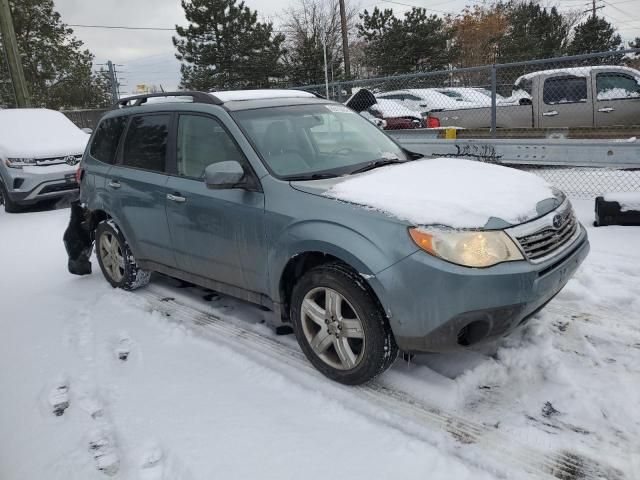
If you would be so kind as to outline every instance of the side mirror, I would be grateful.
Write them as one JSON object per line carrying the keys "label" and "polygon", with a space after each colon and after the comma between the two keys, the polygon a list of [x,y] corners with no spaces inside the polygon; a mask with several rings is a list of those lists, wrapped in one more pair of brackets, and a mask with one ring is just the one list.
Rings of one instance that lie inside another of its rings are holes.
{"label": "side mirror", "polygon": [[92,134],[93,130],[91,128],[85,127],[86,128],[81,128],[81,129],[84,133],[91,134]]}
{"label": "side mirror", "polygon": [[205,182],[208,188],[215,189],[230,189],[240,187],[245,175],[245,173],[240,163],[234,160],[230,160],[211,164],[205,168]]}
{"label": "side mirror", "polygon": [[528,98],[521,98],[519,101],[519,105],[532,105],[532,100]]}

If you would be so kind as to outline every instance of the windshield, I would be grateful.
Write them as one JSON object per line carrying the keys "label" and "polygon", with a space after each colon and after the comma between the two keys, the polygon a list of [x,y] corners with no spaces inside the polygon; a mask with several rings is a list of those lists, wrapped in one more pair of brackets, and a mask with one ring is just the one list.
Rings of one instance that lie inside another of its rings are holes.
{"label": "windshield", "polygon": [[358,114],[342,105],[334,104],[314,104],[256,109],[233,112],[232,115],[250,139],[268,168],[277,176],[285,179],[290,177],[335,176],[350,173],[371,162],[382,160],[396,160],[403,161],[408,159],[402,149],[371,123]]}

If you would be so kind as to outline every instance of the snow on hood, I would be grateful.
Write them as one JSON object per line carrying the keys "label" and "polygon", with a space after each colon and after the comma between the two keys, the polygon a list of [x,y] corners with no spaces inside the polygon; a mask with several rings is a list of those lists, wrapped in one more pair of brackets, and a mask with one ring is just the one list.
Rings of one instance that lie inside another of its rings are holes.
{"label": "snow on hood", "polygon": [[562,202],[554,188],[538,176],[511,168],[469,160],[449,158],[438,158],[413,161],[380,168],[355,176],[343,177],[329,185],[325,183],[325,196],[375,209],[415,225],[441,225],[457,228],[500,228],[525,222],[544,214],[556,207]]}
{"label": "snow on hood", "polygon": [[82,154],[90,136],[74,125],[66,116],[59,112],[46,109],[9,109],[0,111],[0,156],[19,158],[46,158],[51,157]]}

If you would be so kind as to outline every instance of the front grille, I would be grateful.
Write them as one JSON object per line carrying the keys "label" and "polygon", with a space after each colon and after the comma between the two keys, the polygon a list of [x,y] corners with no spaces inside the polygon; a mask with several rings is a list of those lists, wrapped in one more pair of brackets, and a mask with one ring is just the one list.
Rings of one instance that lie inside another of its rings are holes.
{"label": "front grille", "polygon": [[[55,157],[43,158],[36,159],[36,166],[42,166],[55,165],[57,164],[66,163],[67,156],[63,156],[59,157]],[[80,162],[82,155],[69,155],[75,158],[76,162]]]}
{"label": "front grille", "polygon": [[571,208],[559,216],[555,226],[551,227],[546,227],[531,234],[519,237],[517,239],[525,254],[528,259],[533,260],[548,256],[568,242],[574,235],[578,227],[578,222]]}

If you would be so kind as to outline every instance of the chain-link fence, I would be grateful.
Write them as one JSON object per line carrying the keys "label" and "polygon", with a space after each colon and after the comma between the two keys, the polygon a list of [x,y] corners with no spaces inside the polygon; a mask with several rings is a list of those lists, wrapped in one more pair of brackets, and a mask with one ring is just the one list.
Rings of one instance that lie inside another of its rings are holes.
{"label": "chain-link fence", "polygon": [[551,136],[557,138],[626,138],[640,133],[640,56],[640,49],[625,50],[540,60],[364,79],[300,87],[344,103],[390,130],[416,128],[455,128],[460,138],[492,137],[497,138],[530,138]]}
{"label": "chain-link fence", "polygon": [[572,198],[593,199],[606,193],[629,192],[640,192],[640,170],[609,168],[566,167],[513,166],[515,167],[539,175],[552,185],[561,190]]}

